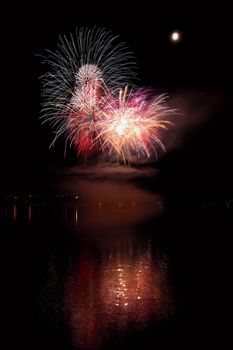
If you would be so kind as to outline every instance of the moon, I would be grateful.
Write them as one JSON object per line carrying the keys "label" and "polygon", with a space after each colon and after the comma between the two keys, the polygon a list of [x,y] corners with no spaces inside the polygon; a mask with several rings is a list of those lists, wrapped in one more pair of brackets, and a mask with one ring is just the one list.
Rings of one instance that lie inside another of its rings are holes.
{"label": "moon", "polygon": [[171,33],[170,37],[171,41],[175,43],[180,41],[181,39],[181,34],[177,31],[175,31]]}

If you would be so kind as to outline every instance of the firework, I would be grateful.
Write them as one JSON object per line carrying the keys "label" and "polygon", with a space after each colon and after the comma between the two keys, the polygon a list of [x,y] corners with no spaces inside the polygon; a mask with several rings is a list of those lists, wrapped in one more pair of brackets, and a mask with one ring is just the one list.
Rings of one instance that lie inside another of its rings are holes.
{"label": "firework", "polygon": [[103,113],[105,117],[102,121],[102,128],[99,137],[103,140],[101,141],[103,151],[108,150],[109,154],[115,153],[118,159],[125,161],[131,161],[132,157],[136,155],[138,158],[143,157],[150,157],[153,153],[157,157],[156,145],[157,145],[165,151],[165,147],[159,137],[161,129],[167,129],[168,126],[172,124],[167,118],[175,113],[175,110],[169,109],[166,104],[167,95],[161,95],[157,97],[152,97],[150,93],[144,89],[140,89],[128,91],[127,85],[123,90],[120,90],[118,98],[108,105],[107,111]]}
{"label": "firework", "polygon": [[42,111],[42,117],[46,122],[50,122],[52,127],[55,131],[55,137],[52,143],[53,146],[59,136],[65,134],[66,138],[66,142],[74,143],[78,154],[88,154],[93,148],[93,139],[96,135],[96,122],[101,116],[101,111],[106,101],[109,89],[117,89],[124,83],[128,83],[134,75],[133,68],[135,64],[132,55],[123,43],[118,42],[118,37],[102,29],[87,29],[83,28],[76,31],[75,35],[65,36],[61,37],[56,51],[52,52],[48,50],[43,62],[49,65],[50,69],[42,78],[43,82],[43,91],[42,95],[44,100]]}
{"label": "firework", "polygon": [[102,115],[108,100],[108,93],[106,89],[103,89],[99,83],[95,81],[84,85],[76,90],[70,101],[68,109],[65,118],[64,130],[62,127],[61,133],[66,132],[71,144],[74,144],[76,151],[78,155],[87,155],[96,152],[100,147],[100,140],[96,143],[99,131],[99,125],[102,119]]}
{"label": "firework", "polygon": [[165,147],[160,139],[159,132],[166,128],[172,123],[166,119],[175,112],[165,105],[166,95],[161,95],[155,98],[145,89],[128,88],[131,79],[134,75],[133,69],[135,65],[132,54],[128,50],[124,43],[118,43],[117,38],[102,29],[86,29],[82,28],[73,35],[61,37],[56,52],[48,51],[44,61],[51,68],[43,77],[43,94],[44,102],[42,110],[42,117],[44,121],[50,123],[55,133],[51,147],[62,134],[66,137],[65,148],[67,144],[74,146],[77,155],[85,158],[89,155],[101,152],[110,157],[114,156],[125,163],[130,161],[134,158],[149,157],[157,154],[156,147],[160,146],[165,151]]}

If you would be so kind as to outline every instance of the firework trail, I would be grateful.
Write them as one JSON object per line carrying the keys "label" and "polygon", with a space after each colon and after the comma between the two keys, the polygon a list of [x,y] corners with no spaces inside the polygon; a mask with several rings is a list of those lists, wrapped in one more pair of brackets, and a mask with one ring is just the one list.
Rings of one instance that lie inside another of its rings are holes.
{"label": "firework trail", "polygon": [[65,150],[68,143],[75,148],[77,155],[85,158],[89,155],[101,152],[110,156],[115,154],[117,158],[125,163],[130,161],[134,155],[138,157],[150,157],[154,152],[156,156],[156,144],[165,149],[159,137],[159,129],[164,129],[171,123],[165,119],[175,112],[165,107],[165,94],[153,99],[146,90],[138,89],[128,89],[131,80],[135,75],[134,71],[135,65],[133,57],[131,53],[124,44],[117,41],[118,37],[114,36],[102,29],[88,29],[82,28],[72,35],[60,37],[60,41],[55,52],[47,50],[47,54],[42,61],[50,66],[50,70],[42,76],[43,86],[42,94],[44,101],[42,109],[42,118],[44,122],[49,122],[55,133],[51,147],[62,134],[66,137]]}

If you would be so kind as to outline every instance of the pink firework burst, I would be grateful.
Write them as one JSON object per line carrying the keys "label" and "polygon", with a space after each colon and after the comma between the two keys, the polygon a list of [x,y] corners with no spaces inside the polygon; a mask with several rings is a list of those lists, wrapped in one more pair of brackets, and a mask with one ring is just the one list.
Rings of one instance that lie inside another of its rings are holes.
{"label": "pink firework burst", "polygon": [[123,90],[120,90],[117,98],[112,98],[112,102],[108,103],[107,107],[102,113],[104,117],[100,122],[101,126],[97,139],[101,139],[101,149],[105,152],[111,154],[115,153],[118,159],[124,162],[130,162],[133,156],[142,157],[150,157],[157,154],[157,145],[165,151],[165,147],[160,138],[160,131],[166,128],[173,123],[167,119],[176,111],[168,108],[166,104],[167,95],[160,95],[157,97],[152,97],[150,93],[146,90],[140,89],[128,91],[127,85]]}

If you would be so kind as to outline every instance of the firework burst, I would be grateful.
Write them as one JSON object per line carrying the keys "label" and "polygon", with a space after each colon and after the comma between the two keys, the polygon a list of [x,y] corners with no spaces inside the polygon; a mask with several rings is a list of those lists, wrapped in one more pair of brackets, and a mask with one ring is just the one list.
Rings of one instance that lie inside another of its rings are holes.
{"label": "firework burst", "polygon": [[175,113],[175,110],[169,109],[166,104],[167,95],[161,95],[157,97],[152,97],[150,93],[144,89],[140,89],[128,91],[127,85],[123,90],[120,90],[118,98],[108,105],[107,111],[103,113],[105,117],[102,121],[101,130],[98,137],[102,138],[102,148],[104,151],[108,150],[109,154],[115,153],[118,159],[130,162],[135,154],[138,158],[145,157],[150,157],[153,153],[157,157],[156,145],[160,146],[165,152],[165,147],[159,137],[160,129],[167,129],[168,126],[172,124],[167,118]]}
{"label": "firework burst", "polygon": [[134,75],[133,68],[135,65],[131,52],[126,48],[125,44],[117,41],[118,37],[114,36],[102,29],[87,29],[83,28],[76,31],[75,35],[65,36],[61,37],[56,51],[52,52],[48,50],[46,57],[43,57],[43,62],[50,66],[49,72],[42,76],[43,86],[43,91],[42,95],[44,100],[42,111],[42,117],[45,121],[50,123],[55,132],[55,136],[52,144],[53,146],[58,137],[65,134],[66,138],[66,144],[68,140],[75,145],[78,155],[83,154],[85,155],[93,151],[93,139],[96,135],[96,122],[100,117],[100,111],[107,98],[108,90],[113,88],[117,89],[124,83],[128,83]]}
{"label": "firework burst", "polygon": [[154,153],[157,157],[156,146],[160,146],[165,151],[165,147],[159,137],[159,131],[166,128],[172,123],[166,119],[175,112],[165,105],[166,95],[161,95],[155,98],[145,89],[128,88],[131,79],[134,75],[134,62],[133,57],[124,44],[117,41],[117,37],[101,29],[88,29],[82,28],[73,35],[61,37],[56,52],[47,51],[44,61],[50,68],[49,72],[43,75],[43,97],[42,118],[44,122],[49,122],[56,134],[51,145],[52,147],[62,134],[66,139],[65,145],[69,144],[75,148],[77,155],[85,158],[89,155],[101,152],[110,156],[115,155],[117,160],[121,160],[125,163],[131,161],[135,157],[149,157]]}

